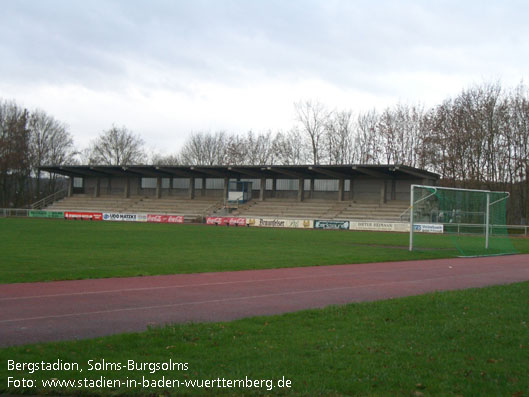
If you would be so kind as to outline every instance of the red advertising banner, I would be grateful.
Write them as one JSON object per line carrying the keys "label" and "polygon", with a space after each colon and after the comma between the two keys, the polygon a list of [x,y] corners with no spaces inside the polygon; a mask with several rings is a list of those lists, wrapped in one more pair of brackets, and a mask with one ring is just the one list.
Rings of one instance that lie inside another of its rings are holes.
{"label": "red advertising banner", "polygon": [[64,215],[65,219],[70,220],[93,220],[100,221],[104,218],[102,213],[90,212],[64,212]]}
{"label": "red advertising banner", "polygon": [[184,223],[184,217],[182,216],[170,215],[162,215],[148,214],[147,217],[147,222],[162,223]]}
{"label": "red advertising banner", "polygon": [[207,217],[206,220],[206,224],[211,225],[219,225],[240,226],[246,226],[246,218],[234,217]]}

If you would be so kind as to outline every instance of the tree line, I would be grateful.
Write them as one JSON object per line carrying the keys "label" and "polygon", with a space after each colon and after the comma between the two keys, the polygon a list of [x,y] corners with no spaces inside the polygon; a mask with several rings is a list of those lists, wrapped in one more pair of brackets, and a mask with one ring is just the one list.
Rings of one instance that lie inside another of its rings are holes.
{"label": "tree line", "polygon": [[[295,124],[289,130],[238,134],[221,131],[193,132],[179,151],[171,155],[147,154],[142,138],[124,127],[113,126],[99,135],[88,148],[77,151],[67,126],[39,110],[30,112],[9,101],[0,102],[0,171],[2,195],[2,205],[21,205],[54,189],[53,183],[49,183],[43,192],[38,171],[39,165],[86,164],[229,165],[302,164],[402,164],[440,173],[443,185],[507,190],[513,194],[511,213],[518,218],[529,219],[529,89],[523,82],[514,88],[504,89],[500,83],[484,83],[463,90],[457,95],[429,108],[419,104],[399,104],[383,109],[356,113],[351,110],[330,109],[316,99],[294,103]],[[27,184],[30,177],[36,179],[37,183]]]}
{"label": "tree line", "polygon": [[87,148],[80,150],[75,146],[73,138],[68,126],[40,109],[32,110],[25,109],[13,101],[0,100],[0,208],[12,207],[19,208],[24,207],[65,187],[63,179],[54,174],[43,176],[40,170],[40,166],[53,165],[105,164],[114,164],[118,165],[144,163],[149,160],[146,155],[142,138],[123,127],[114,126],[102,132]]}
{"label": "tree line", "polygon": [[29,111],[19,106],[14,101],[0,101],[0,206],[5,207],[23,207],[39,198],[42,194],[52,192],[57,189],[57,178],[53,176],[43,185],[39,166],[49,164],[66,164],[75,161],[75,156],[73,140],[66,125],[53,117],[40,110]]}

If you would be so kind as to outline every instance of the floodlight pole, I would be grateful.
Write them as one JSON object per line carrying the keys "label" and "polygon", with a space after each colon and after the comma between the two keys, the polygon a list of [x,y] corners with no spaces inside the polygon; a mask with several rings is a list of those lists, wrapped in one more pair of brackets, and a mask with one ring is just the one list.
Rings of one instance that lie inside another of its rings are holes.
{"label": "floodlight pole", "polygon": [[410,232],[409,247],[409,251],[413,251],[413,233],[414,213],[414,207],[413,209],[414,203],[414,191],[415,185],[411,185],[410,202]]}
{"label": "floodlight pole", "polygon": [[487,193],[486,198],[486,224],[485,243],[485,248],[488,249],[489,247],[489,236],[490,216],[490,193]]}

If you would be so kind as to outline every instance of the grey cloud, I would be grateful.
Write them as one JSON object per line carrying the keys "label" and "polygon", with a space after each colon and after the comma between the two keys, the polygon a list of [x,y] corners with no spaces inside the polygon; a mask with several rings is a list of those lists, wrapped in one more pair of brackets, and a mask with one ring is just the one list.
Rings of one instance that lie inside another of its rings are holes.
{"label": "grey cloud", "polygon": [[[182,90],[188,80],[217,81],[233,84],[264,75],[279,79],[319,78],[333,83],[382,90],[373,76],[400,71],[457,71],[462,68],[469,69],[477,65],[451,56],[464,54],[485,62],[499,56],[520,61],[521,54],[513,54],[510,49],[520,47],[527,49],[527,43],[515,40],[528,34],[522,15],[527,15],[527,5],[521,2],[473,2],[448,1],[438,2],[400,1],[265,1],[230,0],[166,1],[18,1],[5,3],[5,11],[0,18],[1,50],[11,60],[0,64],[0,77],[28,81],[72,82],[94,86],[117,85],[132,77],[127,75],[127,65],[131,62],[143,63],[156,72],[156,65],[174,72],[171,81],[161,81]],[[487,54],[483,47],[490,48],[491,53]]]}

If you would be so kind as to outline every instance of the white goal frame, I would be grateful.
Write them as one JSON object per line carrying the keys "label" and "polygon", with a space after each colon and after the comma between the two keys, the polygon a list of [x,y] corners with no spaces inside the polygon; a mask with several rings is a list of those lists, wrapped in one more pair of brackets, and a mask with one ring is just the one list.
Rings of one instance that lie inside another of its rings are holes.
{"label": "white goal frame", "polygon": [[[480,192],[486,194],[486,202],[485,225],[485,249],[489,249],[490,223],[490,207],[495,204],[509,198],[511,193],[507,192],[495,192],[488,190],[467,189],[459,188],[439,187],[437,186],[421,185],[412,184],[410,188],[410,228],[409,247],[409,251],[413,251],[413,237],[414,233],[413,229],[414,219],[414,205],[436,194],[438,190],[452,190],[459,191]],[[434,192],[415,203],[414,200],[414,188],[434,189]],[[490,193],[502,193],[506,196],[491,203]]]}

